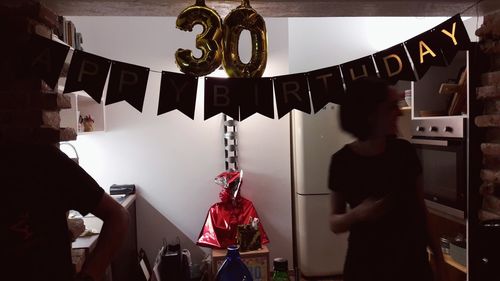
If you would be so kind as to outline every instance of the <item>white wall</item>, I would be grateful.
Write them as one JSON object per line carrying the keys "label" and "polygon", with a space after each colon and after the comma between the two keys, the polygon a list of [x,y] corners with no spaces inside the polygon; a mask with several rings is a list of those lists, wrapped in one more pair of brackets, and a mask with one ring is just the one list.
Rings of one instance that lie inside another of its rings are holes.
{"label": "white wall", "polygon": [[[209,206],[218,201],[219,186],[214,183],[213,178],[224,169],[223,129],[220,115],[203,122],[203,79],[200,78],[194,122],[177,111],[156,116],[159,95],[160,73],[150,73],[142,115],[125,102],[106,106],[107,132],[79,136],[75,143],[81,157],[80,163],[97,181],[103,188],[108,189],[112,183],[136,183],[140,196],[138,203],[138,239],[139,247],[145,248],[152,262],[164,236],[171,241],[178,235],[184,247],[188,247],[194,255],[195,263],[199,262],[204,254],[194,243],[197,239]],[[291,210],[289,127],[288,118],[273,120],[254,115],[239,125],[239,145],[240,165],[244,170],[243,196],[253,201],[271,241],[269,246],[273,257],[280,256],[292,259]],[[201,29],[191,33],[183,32],[175,28],[175,18],[135,17],[70,17],[83,35],[85,51],[116,60],[148,67],[154,70],[178,71],[174,61],[174,54],[177,48],[194,49],[194,37]],[[269,50],[268,66],[264,76],[271,76],[288,73],[287,33],[288,23],[286,19],[267,19]],[[250,45],[248,34],[242,37],[240,46],[243,58],[249,54]]]}
{"label": "white wall", "polygon": [[[426,31],[448,19],[444,17],[418,18],[410,17],[341,17],[337,18],[289,18],[289,64],[291,73],[303,72],[345,63],[377,52],[403,42],[421,33]],[[480,26],[482,22],[482,17],[476,22],[476,18],[462,18],[472,41],[477,41],[475,34],[476,24]]]}

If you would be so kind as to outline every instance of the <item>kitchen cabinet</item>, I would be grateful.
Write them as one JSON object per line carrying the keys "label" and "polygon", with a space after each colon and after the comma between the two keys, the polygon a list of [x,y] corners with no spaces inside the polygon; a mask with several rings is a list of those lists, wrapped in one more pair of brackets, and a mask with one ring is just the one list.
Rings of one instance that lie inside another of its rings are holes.
{"label": "kitchen cabinet", "polygon": [[[428,221],[431,231],[432,229],[431,238],[438,245],[440,245],[440,238],[444,236],[453,237],[460,233],[465,236],[466,232],[466,220],[459,218],[428,207],[429,213]],[[450,255],[445,254],[444,258],[447,265],[445,269],[451,281],[465,281],[467,273],[467,265],[463,265],[454,260]],[[432,262],[432,254],[430,258]]]}
{"label": "kitchen cabinet", "polygon": [[[448,66],[432,66],[424,76],[420,80],[411,83],[412,93],[412,118],[415,119],[428,117],[445,116],[449,116],[449,110],[453,103],[455,96],[454,92],[447,94],[443,92],[450,92],[449,88],[456,84],[458,88],[463,70],[469,69],[469,51],[459,51],[455,57]],[[459,113],[453,115],[467,115],[468,109],[468,99],[469,93],[467,85],[469,84],[468,77],[468,73],[466,72],[464,88],[459,88],[464,90],[465,107],[464,110],[458,110]]]}

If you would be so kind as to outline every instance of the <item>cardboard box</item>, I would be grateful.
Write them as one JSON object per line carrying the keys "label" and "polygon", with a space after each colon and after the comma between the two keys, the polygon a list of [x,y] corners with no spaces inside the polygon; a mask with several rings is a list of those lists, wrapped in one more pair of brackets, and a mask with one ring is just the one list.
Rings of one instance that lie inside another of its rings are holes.
{"label": "cardboard box", "polygon": [[[270,279],[269,275],[270,271],[269,251],[266,245],[263,245],[261,249],[255,251],[239,252],[242,260],[248,268],[252,275],[254,281],[269,281]],[[213,249],[211,253],[212,261],[212,272],[211,276],[213,281],[215,278],[215,276],[218,270],[224,261],[226,257],[227,250]]]}

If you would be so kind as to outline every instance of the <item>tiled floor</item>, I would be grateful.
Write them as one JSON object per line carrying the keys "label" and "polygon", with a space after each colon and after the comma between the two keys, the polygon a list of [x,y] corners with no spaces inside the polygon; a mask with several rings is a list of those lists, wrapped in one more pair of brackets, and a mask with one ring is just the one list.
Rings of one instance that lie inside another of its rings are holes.
{"label": "tiled floor", "polygon": [[[323,278],[319,279],[307,279],[301,278],[300,281],[342,281],[342,279],[321,279]],[[291,280],[293,281],[293,279]]]}
{"label": "tiled floor", "polygon": [[[341,277],[331,278],[307,278],[301,277],[299,281],[342,281]],[[291,281],[295,281],[295,278],[291,278]]]}

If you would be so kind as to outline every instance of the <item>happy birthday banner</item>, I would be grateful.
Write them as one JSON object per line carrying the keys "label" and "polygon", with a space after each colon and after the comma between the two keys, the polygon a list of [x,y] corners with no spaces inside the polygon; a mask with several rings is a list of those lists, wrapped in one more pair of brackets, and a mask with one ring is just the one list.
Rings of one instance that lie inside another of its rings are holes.
{"label": "happy birthday banner", "polygon": [[[256,113],[274,119],[274,97],[279,119],[294,109],[311,114],[311,108],[315,114],[330,102],[341,104],[345,94],[345,90],[354,80],[368,76],[378,76],[387,80],[394,84],[399,80],[416,81],[424,76],[431,66],[446,66],[451,62],[459,50],[467,50],[471,44],[469,38],[459,13],[439,25],[404,42],[387,49],[365,57],[338,65],[303,73],[299,73],[273,77],[253,78],[219,78],[205,77],[204,98],[204,121],[220,113],[224,113],[236,120],[241,121]],[[98,103],[101,102],[105,84],[109,72],[109,78],[105,101],[105,105],[125,101],[140,112],[142,112],[150,68],[112,60],[79,50],[74,50],[67,76],[64,93],[84,90]],[[26,45],[26,51],[21,59],[22,71],[40,77],[53,89],[56,85],[69,50],[68,46],[34,35]],[[162,71],[159,97],[158,116],[176,109],[194,120],[198,76]],[[263,71],[257,67],[255,71]]]}

